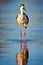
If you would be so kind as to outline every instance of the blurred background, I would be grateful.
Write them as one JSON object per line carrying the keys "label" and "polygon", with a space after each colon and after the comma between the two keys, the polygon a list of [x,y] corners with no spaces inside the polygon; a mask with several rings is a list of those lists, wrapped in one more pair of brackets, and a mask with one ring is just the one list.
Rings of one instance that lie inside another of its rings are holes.
{"label": "blurred background", "polygon": [[[19,49],[20,41],[20,28],[21,26],[19,26],[16,20],[16,17],[19,12],[20,12],[19,7],[22,2],[25,6],[26,10],[26,12],[27,16],[28,14],[29,20],[29,24],[27,25],[26,34],[26,43],[29,50],[29,57],[28,62],[29,60],[28,65],[35,65],[33,64],[38,65],[43,65],[43,0],[0,0],[0,64],[3,65],[10,65],[8,64],[13,65],[17,65],[16,60],[16,53],[17,53],[21,50]],[[22,34],[23,32],[22,40],[24,40],[24,28],[22,27]],[[22,41],[22,44],[24,44],[24,41]]]}

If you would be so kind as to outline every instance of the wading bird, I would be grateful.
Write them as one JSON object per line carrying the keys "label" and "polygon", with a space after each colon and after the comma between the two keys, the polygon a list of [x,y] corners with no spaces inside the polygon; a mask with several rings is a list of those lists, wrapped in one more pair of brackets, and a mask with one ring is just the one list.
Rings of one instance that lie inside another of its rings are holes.
{"label": "wading bird", "polygon": [[20,12],[16,17],[16,19],[18,23],[19,24],[23,25],[24,28],[27,28],[27,24],[29,23],[29,19],[27,15],[24,11],[25,10],[26,11],[24,4],[20,4]]}
{"label": "wading bird", "polygon": [[[26,59],[27,61],[28,58],[28,50],[26,46],[26,41],[25,43],[26,39],[24,41],[24,47],[22,51],[22,30],[20,28],[20,38],[21,36],[20,42],[21,40],[20,47],[20,53],[16,54],[17,62],[18,60],[18,65],[24,65]],[[29,24],[29,19],[27,15],[24,11],[25,10],[26,12],[25,5],[24,4],[20,4],[20,12],[16,17],[16,19],[19,25],[22,25],[26,30],[27,27],[28,22]],[[26,32],[24,32],[24,37],[26,37]]]}

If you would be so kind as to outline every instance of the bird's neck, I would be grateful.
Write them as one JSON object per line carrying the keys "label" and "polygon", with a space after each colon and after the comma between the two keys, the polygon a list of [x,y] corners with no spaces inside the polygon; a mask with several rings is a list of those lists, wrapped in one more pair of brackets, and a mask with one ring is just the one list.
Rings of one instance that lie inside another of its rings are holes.
{"label": "bird's neck", "polygon": [[20,12],[21,16],[23,16],[23,12],[24,12],[21,8]]}

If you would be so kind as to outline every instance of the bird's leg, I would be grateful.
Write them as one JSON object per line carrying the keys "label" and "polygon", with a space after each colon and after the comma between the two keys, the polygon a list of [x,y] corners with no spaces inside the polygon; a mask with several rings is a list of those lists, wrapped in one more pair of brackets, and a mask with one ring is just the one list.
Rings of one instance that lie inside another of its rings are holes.
{"label": "bird's leg", "polygon": [[22,29],[20,29],[20,52],[22,52]]}
{"label": "bird's leg", "polygon": [[26,28],[24,31],[24,49],[26,49]]}

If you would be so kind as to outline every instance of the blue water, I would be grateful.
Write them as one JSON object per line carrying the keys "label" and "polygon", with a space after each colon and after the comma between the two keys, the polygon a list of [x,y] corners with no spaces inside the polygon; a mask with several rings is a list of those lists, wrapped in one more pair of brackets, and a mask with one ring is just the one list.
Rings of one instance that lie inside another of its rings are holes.
{"label": "blue water", "polygon": [[[24,45],[24,33],[26,30],[26,42],[29,53],[29,56],[27,65],[43,65],[43,1],[41,0],[27,0],[29,1],[25,0],[15,0],[17,1],[13,0],[10,2],[11,1],[9,0],[9,2],[5,1],[7,2],[0,4],[0,10],[1,8],[0,13],[0,65],[17,65],[16,58],[16,54],[20,52],[20,28],[22,28],[22,45]],[[29,18],[29,25],[28,23],[27,28],[25,31],[24,28],[21,26],[19,26],[16,20],[16,17],[20,10],[19,11],[19,7],[20,3],[24,3],[27,11],[26,12]]]}
{"label": "blue water", "polygon": [[[1,52],[0,50],[0,64],[3,65],[10,65],[8,64],[13,65],[17,65],[16,58],[16,54],[20,52],[20,46],[19,48],[20,44],[17,40],[16,42],[11,41],[13,42],[9,41],[12,43],[8,43],[6,44],[5,42],[4,46],[5,44],[4,48],[0,48]],[[43,43],[35,43],[29,44],[31,43],[27,42],[27,47],[29,52],[29,56],[27,65],[35,65],[33,64],[38,65],[43,65]],[[22,46],[24,45],[23,43]]]}

